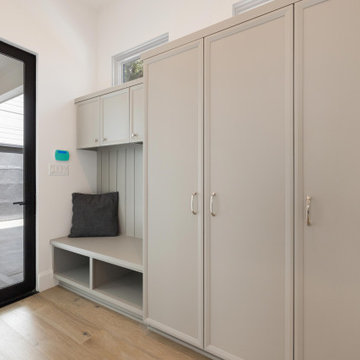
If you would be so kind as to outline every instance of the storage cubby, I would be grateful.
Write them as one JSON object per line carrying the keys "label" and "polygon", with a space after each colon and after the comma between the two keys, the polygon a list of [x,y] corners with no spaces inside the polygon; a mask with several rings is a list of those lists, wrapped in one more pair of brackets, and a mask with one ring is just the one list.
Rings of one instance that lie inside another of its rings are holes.
{"label": "storage cubby", "polygon": [[58,248],[54,248],[54,273],[56,277],[60,280],[66,279],[76,283],[89,289],[90,279],[90,262],[89,257],[78,254],[62,249]]}
{"label": "storage cubby", "polygon": [[93,290],[103,295],[111,298],[137,311],[142,311],[142,302],[143,298],[142,287],[142,273],[134,271],[115,265],[94,259],[93,262]]}

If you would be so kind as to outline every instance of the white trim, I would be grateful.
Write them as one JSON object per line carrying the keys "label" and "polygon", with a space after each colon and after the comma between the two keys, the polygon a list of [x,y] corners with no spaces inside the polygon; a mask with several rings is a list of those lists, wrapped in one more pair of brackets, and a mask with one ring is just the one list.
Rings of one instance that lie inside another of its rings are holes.
{"label": "white trim", "polygon": [[117,54],[112,57],[112,85],[115,86],[123,84],[122,72],[119,73],[119,65],[122,65],[123,63],[133,59],[140,59],[142,53],[149,50],[159,46],[169,41],[169,33],[166,33],[139,45],[135,47],[122,52]]}
{"label": "white trim", "polygon": [[37,284],[36,289],[40,292],[44,291],[53,287],[57,285],[58,283],[56,279],[54,278],[53,271],[52,269],[48,269],[48,270],[41,272],[38,273],[37,280]]}
{"label": "white trim", "polygon": [[233,4],[232,8],[233,16],[236,16],[242,13],[255,8],[273,0],[241,0]]}
{"label": "white trim", "polygon": [[125,89],[142,84],[143,84],[143,78],[138,78],[140,79],[133,80],[121,85],[108,88],[91,93],[77,98],[74,101],[75,104],[92,99],[98,97],[112,93],[120,90]]}
{"label": "white trim", "polygon": [[160,335],[165,338],[169,339],[174,342],[192,350],[200,354],[205,356],[210,359],[215,360],[222,360],[222,359],[212,354],[211,354],[200,348],[187,343],[162,331],[157,329],[150,326],[148,326],[148,329],[153,332]]}
{"label": "white trim", "polygon": [[145,321],[146,324],[153,329],[159,330],[160,331],[165,334],[167,334],[177,339],[193,346],[197,348],[202,348],[202,340],[193,337],[183,333],[163,324],[151,319],[147,318]]}

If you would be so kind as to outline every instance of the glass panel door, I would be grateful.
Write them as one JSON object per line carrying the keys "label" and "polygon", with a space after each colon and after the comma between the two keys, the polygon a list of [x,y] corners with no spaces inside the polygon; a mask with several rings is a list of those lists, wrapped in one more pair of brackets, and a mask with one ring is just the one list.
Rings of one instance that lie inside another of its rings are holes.
{"label": "glass panel door", "polygon": [[35,63],[35,56],[0,41],[0,305],[7,303],[34,291],[35,287],[35,201]]}

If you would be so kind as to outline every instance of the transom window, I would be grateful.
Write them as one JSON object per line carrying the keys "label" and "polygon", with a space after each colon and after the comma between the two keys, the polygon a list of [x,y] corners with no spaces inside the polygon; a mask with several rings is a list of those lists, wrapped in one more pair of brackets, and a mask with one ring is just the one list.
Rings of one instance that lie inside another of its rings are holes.
{"label": "transom window", "polygon": [[144,43],[131,49],[125,51],[113,56],[112,60],[113,66],[113,86],[119,85],[123,83],[143,77],[143,63],[140,58],[141,54],[146,51],[150,49],[154,48],[164,43],[168,42],[169,38],[168,33],[167,33]]}

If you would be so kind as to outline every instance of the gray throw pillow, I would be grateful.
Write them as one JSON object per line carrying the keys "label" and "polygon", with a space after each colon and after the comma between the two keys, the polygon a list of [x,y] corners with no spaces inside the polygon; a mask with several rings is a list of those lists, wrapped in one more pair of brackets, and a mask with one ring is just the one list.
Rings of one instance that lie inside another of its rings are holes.
{"label": "gray throw pillow", "polygon": [[72,193],[73,210],[72,225],[69,237],[98,237],[115,236],[119,235],[118,204],[118,192],[111,192],[113,193],[97,194],[88,194]]}

